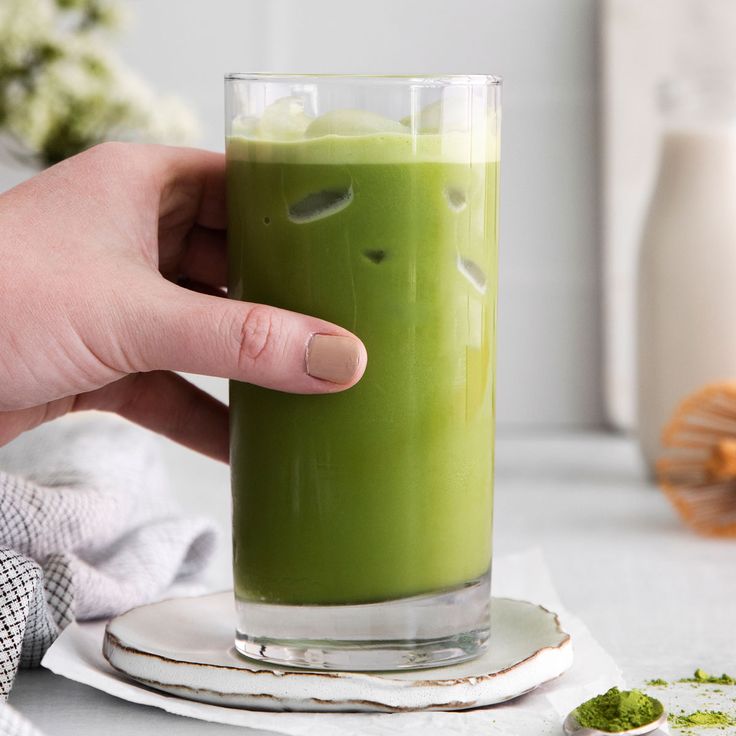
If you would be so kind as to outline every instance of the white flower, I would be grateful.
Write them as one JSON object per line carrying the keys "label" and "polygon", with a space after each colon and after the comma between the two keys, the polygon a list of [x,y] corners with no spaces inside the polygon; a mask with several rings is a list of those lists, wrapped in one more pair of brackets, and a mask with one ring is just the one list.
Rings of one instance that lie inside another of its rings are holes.
{"label": "white flower", "polygon": [[56,37],[56,30],[54,24],[55,3],[51,0],[1,0],[0,5],[0,69],[25,64],[29,49],[36,47],[47,41],[53,41]]}
{"label": "white flower", "polygon": [[164,142],[172,144],[177,143],[188,143],[200,136],[200,128],[196,117],[186,105],[178,98],[171,96],[167,96],[158,99],[149,113],[147,132],[150,141]]}
{"label": "white flower", "polygon": [[[68,21],[68,13],[51,0],[0,0],[0,122],[25,149],[45,162],[57,161],[105,139],[177,143],[189,141],[197,132],[196,120],[182,102],[170,96],[158,97],[142,78],[129,70],[100,40],[91,27],[81,31]],[[114,16],[115,5],[110,1],[103,8]]]}

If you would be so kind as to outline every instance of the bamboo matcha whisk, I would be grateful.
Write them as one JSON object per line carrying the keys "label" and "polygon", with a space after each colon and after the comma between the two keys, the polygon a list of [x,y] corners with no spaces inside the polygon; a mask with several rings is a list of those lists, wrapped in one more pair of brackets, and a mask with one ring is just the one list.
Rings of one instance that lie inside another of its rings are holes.
{"label": "bamboo matcha whisk", "polygon": [[663,430],[662,441],[665,451],[657,464],[657,478],[662,489],[687,524],[700,533],[721,536],[736,536],[736,381],[713,384],[705,387],[683,401]]}

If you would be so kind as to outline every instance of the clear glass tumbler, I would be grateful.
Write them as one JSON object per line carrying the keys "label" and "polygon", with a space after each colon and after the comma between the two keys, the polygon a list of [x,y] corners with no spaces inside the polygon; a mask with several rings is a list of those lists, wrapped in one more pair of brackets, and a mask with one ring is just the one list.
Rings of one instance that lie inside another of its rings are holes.
{"label": "clear glass tumbler", "polygon": [[349,329],[362,339],[369,353],[366,374],[354,388],[332,395],[292,395],[233,381],[230,388],[234,571],[238,650],[251,658],[317,669],[379,670],[428,667],[465,660],[480,654],[488,644],[491,563],[500,79],[490,76],[365,77],[232,74],[226,78],[227,164],[229,227],[229,297],[315,315]]}

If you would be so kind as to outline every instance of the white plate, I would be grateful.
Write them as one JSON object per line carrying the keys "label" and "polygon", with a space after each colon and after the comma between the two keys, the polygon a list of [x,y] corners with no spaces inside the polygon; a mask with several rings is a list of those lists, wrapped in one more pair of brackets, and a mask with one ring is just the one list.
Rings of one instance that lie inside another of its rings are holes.
{"label": "white plate", "polygon": [[573,657],[570,636],[562,630],[556,614],[528,602],[499,598],[492,598],[492,641],[488,652],[475,660],[443,668],[384,673],[317,672],[273,666],[245,659],[233,647],[235,620],[232,592],[197,597],[174,599],[137,608],[115,618],[107,625],[102,654],[114,668],[145,685],[175,695],[212,704],[266,710],[390,712],[412,710],[457,710],[491,705],[517,697],[564,673],[571,666]]}

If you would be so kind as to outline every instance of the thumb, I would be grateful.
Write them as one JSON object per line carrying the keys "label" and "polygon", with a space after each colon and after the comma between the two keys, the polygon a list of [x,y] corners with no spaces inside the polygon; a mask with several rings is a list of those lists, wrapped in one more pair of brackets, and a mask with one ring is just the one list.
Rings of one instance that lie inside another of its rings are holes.
{"label": "thumb", "polygon": [[224,377],[292,393],[326,393],[344,390],[355,384],[362,377],[367,361],[366,351],[361,341],[345,329],[325,321],[286,310],[197,293],[166,282],[159,282],[159,288],[151,292],[147,305],[151,319],[146,321],[150,329],[136,330],[137,350],[145,370],[166,369]]}

